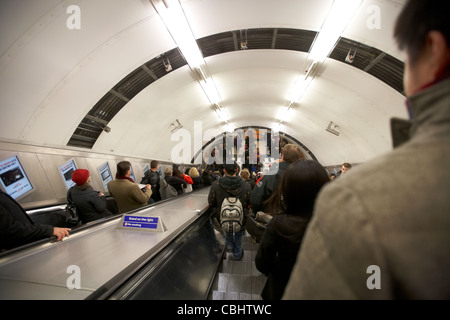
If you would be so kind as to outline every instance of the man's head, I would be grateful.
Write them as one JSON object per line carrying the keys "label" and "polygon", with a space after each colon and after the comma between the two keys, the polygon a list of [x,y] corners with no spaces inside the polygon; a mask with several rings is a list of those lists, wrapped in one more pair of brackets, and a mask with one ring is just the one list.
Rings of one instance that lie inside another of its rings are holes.
{"label": "man's head", "polygon": [[346,162],[345,164],[344,162],[341,168],[342,175],[343,174],[345,173],[352,167],[351,164]]}
{"label": "man's head", "polygon": [[234,163],[230,164],[224,164],[224,170],[225,174],[226,174],[230,176],[234,176],[238,173],[239,169],[239,167],[235,161]]}
{"label": "man's head", "polygon": [[286,144],[283,149],[282,152],[282,158],[285,162],[289,163],[293,163],[304,158],[304,156],[299,147],[293,144]]}
{"label": "man's head", "polygon": [[150,164],[150,168],[155,171],[158,169],[159,163],[157,160],[152,160]]}
{"label": "man's head", "polygon": [[116,177],[129,177],[131,173],[131,163],[127,161],[122,161],[117,164],[117,170]]}
{"label": "man's head", "polygon": [[448,8],[449,4],[448,0],[409,0],[398,17],[394,31],[394,36],[397,41],[399,48],[406,51],[407,57],[405,65],[404,78],[404,86],[406,95],[409,96],[417,92],[422,88],[444,77],[450,75],[450,21]]}

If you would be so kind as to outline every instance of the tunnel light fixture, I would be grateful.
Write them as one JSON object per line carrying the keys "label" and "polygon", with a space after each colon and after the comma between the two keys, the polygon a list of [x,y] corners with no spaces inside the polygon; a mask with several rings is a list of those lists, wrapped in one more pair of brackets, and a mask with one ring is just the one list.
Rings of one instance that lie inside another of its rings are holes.
{"label": "tunnel light fixture", "polygon": [[283,122],[287,121],[292,114],[292,110],[290,106],[289,107],[285,107],[283,108],[278,116],[278,119],[281,121],[279,122]]}
{"label": "tunnel light fixture", "polygon": [[215,111],[217,115],[221,121],[226,123],[227,124],[228,124],[229,118],[228,114],[224,108],[217,105],[216,104]]}
{"label": "tunnel light fixture", "polygon": [[156,10],[166,26],[173,39],[191,68],[198,68],[204,64],[204,60],[183,10],[178,0],[150,0]]}
{"label": "tunnel light fixture", "polygon": [[334,0],[326,18],[315,40],[309,53],[309,58],[316,62],[322,63],[329,55],[340,37],[349,23],[362,2],[362,0]]}
{"label": "tunnel light fixture", "polygon": [[299,76],[294,85],[290,93],[288,98],[290,102],[288,108],[284,110],[279,118],[280,122],[279,125],[288,120],[290,116],[289,112],[292,104],[298,103],[315,77],[317,67],[328,57],[347,26],[362,3],[362,0],[334,0],[325,20],[313,43],[308,56],[309,66],[306,70],[304,75]]}
{"label": "tunnel light fixture", "polygon": [[281,126],[283,125],[279,122],[277,123],[275,123],[272,128],[272,132],[280,132],[281,130]]}
{"label": "tunnel light fixture", "polygon": [[226,132],[230,132],[230,133],[234,132],[234,130],[232,126],[228,123],[226,123],[225,128]]}
{"label": "tunnel light fixture", "polygon": [[299,77],[294,85],[293,89],[291,91],[289,98],[291,104],[294,103],[298,102],[306,91],[313,79],[312,77],[308,76],[304,77]]}
{"label": "tunnel light fixture", "polygon": [[212,78],[209,78],[205,79],[199,80],[199,82],[209,100],[211,104],[216,105],[220,105],[221,101],[220,95],[216,87]]}
{"label": "tunnel light fixture", "polygon": [[214,107],[220,121],[224,122],[228,125],[229,117],[225,110],[220,106],[221,102],[221,98],[212,78],[206,74],[206,64],[194,36],[179,0],[149,0],[161,18],[169,32],[191,69],[196,75],[198,81],[210,102]]}

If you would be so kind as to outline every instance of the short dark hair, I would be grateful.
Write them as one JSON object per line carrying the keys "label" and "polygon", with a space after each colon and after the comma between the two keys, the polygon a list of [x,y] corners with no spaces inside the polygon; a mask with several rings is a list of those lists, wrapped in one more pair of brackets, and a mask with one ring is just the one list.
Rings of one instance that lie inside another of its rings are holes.
{"label": "short dark hair", "polygon": [[233,175],[237,173],[239,168],[236,162],[232,162],[234,163],[228,164],[229,163],[224,164],[224,169],[228,175]]}
{"label": "short dark hair", "polygon": [[159,162],[157,160],[153,160],[152,162],[151,160],[150,166],[153,170],[154,169],[158,166]]}
{"label": "short dark hair", "polygon": [[352,166],[350,163],[346,162],[342,164],[344,165],[343,166],[349,169],[353,167]]}
{"label": "short dark hair", "polygon": [[408,0],[397,19],[394,30],[394,36],[400,50],[406,50],[413,65],[420,56],[425,45],[427,34],[431,31],[440,31],[446,39],[448,46],[450,43],[450,22],[448,8],[449,3],[448,0]]}
{"label": "short dark hair", "polygon": [[117,166],[116,178],[120,177],[124,177],[128,171],[131,167],[131,163],[128,161],[122,161],[118,163]]}

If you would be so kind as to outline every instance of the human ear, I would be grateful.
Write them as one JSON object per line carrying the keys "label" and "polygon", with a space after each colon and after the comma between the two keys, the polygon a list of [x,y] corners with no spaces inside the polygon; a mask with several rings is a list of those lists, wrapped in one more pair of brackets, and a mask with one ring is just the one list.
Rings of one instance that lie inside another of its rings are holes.
{"label": "human ear", "polygon": [[441,78],[444,72],[449,68],[450,64],[450,48],[444,36],[441,32],[437,31],[431,31],[427,34],[426,43],[426,48],[425,52],[428,56],[427,59],[429,63],[429,69],[433,76],[435,80]]}

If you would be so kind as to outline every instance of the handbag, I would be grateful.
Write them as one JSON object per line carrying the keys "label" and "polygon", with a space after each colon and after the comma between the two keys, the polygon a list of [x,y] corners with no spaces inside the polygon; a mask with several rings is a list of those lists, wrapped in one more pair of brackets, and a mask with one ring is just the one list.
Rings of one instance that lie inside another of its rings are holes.
{"label": "handbag", "polygon": [[66,223],[70,226],[75,226],[81,223],[77,210],[77,209],[72,200],[71,195],[71,190],[69,190],[67,198],[68,202],[65,209],[66,213]]}
{"label": "handbag", "polygon": [[160,191],[161,199],[164,200],[177,196],[177,191],[174,187],[167,183],[167,181],[163,178],[160,183]]}
{"label": "handbag", "polygon": [[192,184],[187,184],[187,187],[185,188],[183,188],[183,192],[186,193],[192,192],[193,191]]}
{"label": "handbag", "polygon": [[246,222],[245,227],[247,231],[254,240],[258,243],[260,242],[265,231],[268,223],[272,217],[262,212],[258,212],[255,216],[251,213],[250,213]]}

